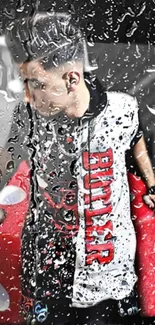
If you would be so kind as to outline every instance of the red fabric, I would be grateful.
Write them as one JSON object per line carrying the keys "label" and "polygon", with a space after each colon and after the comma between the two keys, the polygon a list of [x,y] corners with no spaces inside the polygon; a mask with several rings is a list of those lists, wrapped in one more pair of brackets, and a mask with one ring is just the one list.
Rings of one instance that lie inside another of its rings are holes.
{"label": "red fabric", "polygon": [[155,315],[155,212],[147,207],[143,200],[143,195],[146,194],[146,186],[142,180],[138,177],[135,176],[129,172],[128,176],[132,200],[131,203],[132,214],[137,238],[137,244],[138,278],[138,290],[142,312],[143,315],[150,317]]}
{"label": "red fabric", "polygon": [[10,181],[8,185],[15,185],[20,187],[26,191],[27,195],[26,199],[21,203],[13,205],[4,206],[0,205],[0,207],[5,208],[6,214],[7,212],[6,218],[0,226],[0,283],[5,289],[9,295],[10,300],[10,304],[9,308],[3,312],[0,311],[0,324],[18,324],[22,322],[23,318],[20,314],[20,302],[21,298],[20,277],[21,264],[20,259],[20,252],[21,242],[20,240],[23,223],[27,212],[29,202],[30,180],[30,174],[28,166],[24,160],[20,165],[17,171]]}

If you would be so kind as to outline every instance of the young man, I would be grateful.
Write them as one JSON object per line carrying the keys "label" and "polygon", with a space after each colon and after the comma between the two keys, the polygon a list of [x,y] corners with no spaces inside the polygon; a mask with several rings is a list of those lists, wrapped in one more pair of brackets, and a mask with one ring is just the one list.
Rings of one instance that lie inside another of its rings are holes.
{"label": "young man", "polygon": [[[84,40],[80,30],[72,21],[69,15],[44,13],[14,22],[7,28],[6,41],[11,54],[18,66],[25,86],[25,106],[20,105],[15,113],[15,118],[12,128],[13,135],[9,141],[9,146],[18,139],[18,149],[15,145],[11,156],[16,165],[18,159],[27,155],[30,162],[32,177],[31,202],[29,213],[26,219],[22,239],[22,284],[25,306],[28,306],[27,299],[31,299],[31,305],[27,317],[27,322],[31,324],[113,324],[120,324],[121,320],[118,315],[118,306],[124,306],[125,301],[129,302],[127,309],[132,310],[131,299],[137,278],[134,269],[134,263],[136,244],[135,234],[130,214],[129,190],[125,162],[125,153],[132,143],[137,161],[144,176],[149,189],[155,185],[154,175],[146,150],[142,134],[139,128],[137,100],[124,93],[105,92],[101,85],[94,76],[85,72],[85,51]],[[155,195],[147,195],[147,203],[154,207]],[[22,152],[19,157],[21,146]]]}

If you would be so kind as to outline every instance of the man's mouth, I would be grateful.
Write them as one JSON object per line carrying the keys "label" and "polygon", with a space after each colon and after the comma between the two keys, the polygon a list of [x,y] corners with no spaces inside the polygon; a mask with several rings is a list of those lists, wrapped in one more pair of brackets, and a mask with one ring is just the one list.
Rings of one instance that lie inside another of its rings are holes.
{"label": "man's mouth", "polygon": [[58,114],[56,113],[60,113],[62,111],[61,108],[57,107],[50,107],[49,110],[49,114],[50,116],[53,115],[51,116]]}
{"label": "man's mouth", "polygon": [[56,106],[55,107],[51,105],[46,107],[45,104],[40,105],[36,105],[33,103],[31,103],[31,107],[39,112],[41,115],[49,117],[47,116],[53,116],[61,112],[63,110],[60,107]]}

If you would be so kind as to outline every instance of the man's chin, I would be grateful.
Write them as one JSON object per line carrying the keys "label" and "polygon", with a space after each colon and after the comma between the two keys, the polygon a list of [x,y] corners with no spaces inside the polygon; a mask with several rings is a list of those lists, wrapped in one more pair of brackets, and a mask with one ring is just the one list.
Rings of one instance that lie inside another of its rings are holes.
{"label": "man's chin", "polygon": [[51,108],[53,109],[49,108],[48,112],[47,110],[44,110],[40,108],[34,107],[36,106],[31,105],[32,108],[38,112],[36,113],[40,113],[38,114],[44,117],[49,117],[54,116],[61,113],[61,109],[57,108]]}
{"label": "man's chin", "polygon": [[49,112],[49,116],[54,116],[61,113],[62,111],[60,109],[56,109],[54,110],[50,110]]}

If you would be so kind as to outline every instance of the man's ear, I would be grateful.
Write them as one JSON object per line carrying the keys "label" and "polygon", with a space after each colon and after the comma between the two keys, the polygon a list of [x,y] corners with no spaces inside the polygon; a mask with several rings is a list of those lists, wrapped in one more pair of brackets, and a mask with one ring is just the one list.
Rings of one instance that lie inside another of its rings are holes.
{"label": "man's ear", "polygon": [[80,73],[76,71],[71,71],[67,72],[65,77],[66,81],[66,85],[68,90],[68,94],[69,93],[75,90],[77,85],[79,84],[80,80]]}

